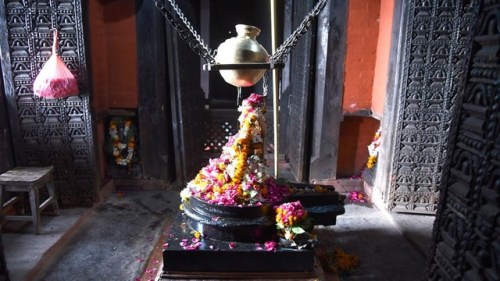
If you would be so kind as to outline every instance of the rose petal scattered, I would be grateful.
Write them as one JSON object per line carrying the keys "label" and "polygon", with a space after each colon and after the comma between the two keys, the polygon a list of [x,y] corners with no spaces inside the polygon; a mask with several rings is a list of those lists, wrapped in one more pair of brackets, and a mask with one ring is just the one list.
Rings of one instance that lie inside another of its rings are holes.
{"label": "rose petal scattered", "polygon": [[278,243],[274,241],[266,241],[264,245],[267,251],[276,251],[277,249],[277,247]]}
{"label": "rose petal scattered", "polygon": [[195,242],[197,243],[193,243],[189,245],[184,246],[183,248],[186,250],[195,250],[199,248],[201,244],[201,242]]}
{"label": "rose petal scattered", "polygon": [[357,203],[365,203],[366,201],[366,195],[365,195],[361,192],[357,191],[353,191],[349,193],[347,197],[349,201]]}

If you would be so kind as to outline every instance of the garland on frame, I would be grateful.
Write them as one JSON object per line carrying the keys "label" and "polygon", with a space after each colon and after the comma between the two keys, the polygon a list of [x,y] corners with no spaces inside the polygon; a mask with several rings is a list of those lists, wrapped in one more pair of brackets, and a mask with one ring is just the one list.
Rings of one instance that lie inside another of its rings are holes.
{"label": "garland on frame", "polygon": [[124,166],[130,167],[132,163],[136,149],[136,136],[137,130],[132,119],[128,118],[115,117],[110,121],[109,126],[109,133],[111,144],[111,153],[113,157],[113,161],[116,165],[126,167]]}

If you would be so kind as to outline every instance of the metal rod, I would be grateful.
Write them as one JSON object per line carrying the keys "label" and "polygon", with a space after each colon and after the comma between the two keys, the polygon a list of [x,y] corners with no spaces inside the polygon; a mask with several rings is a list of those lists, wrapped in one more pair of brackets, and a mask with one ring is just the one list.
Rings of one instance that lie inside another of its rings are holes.
{"label": "metal rod", "polygon": [[242,91],[241,87],[237,87],[237,107],[239,107],[241,103],[241,95]]}
{"label": "metal rod", "polygon": [[[279,92],[278,94],[279,89],[278,82],[279,76],[278,69],[273,69],[272,77],[273,83],[273,114],[274,140],[274,167],[275,177],[278,178],[279,176],[279,170],[278,166],[279,156]],[[277,33],[276,4],[276,0],[270,0],[271,10],[271,44],[272,52],[275,53],[277,48]]]}
{"label": "metal rod", "polygon": [[229,64],[204,64],[203,66],[203,70],[210,71],[215,70],[236,69],[266,69],[283,68],[285,64],[281,62],[276,62],[270,61],[272,62],[264,63],[251,63]]}

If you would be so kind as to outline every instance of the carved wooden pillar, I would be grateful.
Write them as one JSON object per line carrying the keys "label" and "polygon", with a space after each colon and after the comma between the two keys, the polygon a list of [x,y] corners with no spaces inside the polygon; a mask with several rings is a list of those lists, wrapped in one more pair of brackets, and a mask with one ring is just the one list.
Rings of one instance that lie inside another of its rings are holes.
{"label": "carved wooden pillar", "polygon": [[433,235],[434,243],[429,269],[429,280],[500,280],[500,206],[499,202],[500,194],[500,38],[500,1],[483,1],[475,29],[472,63],[466,81],[465,91],[458,121],[459,125],[455,140],[450,147],[453,152],[450,166],[444,172],[448,176],[441,192],[440,208],[438,211]]}
{"label": "carved wooden pillar", "polygon": [[448,164],[449,156],[448,141],[454,131],[453,122],[458,113],[457,103],[463,94],[468,61],[472,45],[472,27],[476,20],[478,1],[435,1],[413,0],[398,4],[401,18],[395,20],[401,24],[395,27],[399,36],[398,48],[394,50],[396,57],[392,59],[396,66],[392,69],[395,77],[389,90],[383,124],[383,135],[382,154],[376,184],[388,208],[397,211],[423,213],[434,213],[437,207],[443,169]]}
{"label": "carved wooden pillar", "polygon": [[[15,161],[17,165],[55,165],[55,182],[59,191],[59,197],[63,204],[76,205],[90,205],[95,201],[97,194],[97,164],[94,145],[93,125],[90,110],[90,90],[86,62],[84,13],[85,1],[67,0],[5,0],[0,3],[0,48],[2,59],[3,77],[7,108],[14,148]],[[59,28],[59,55],[78,80],[80,95],[59,99],[45,99],[34,96],[32,88],[34,79],[51,54],[52,36],[50,29],[54,27]]]}

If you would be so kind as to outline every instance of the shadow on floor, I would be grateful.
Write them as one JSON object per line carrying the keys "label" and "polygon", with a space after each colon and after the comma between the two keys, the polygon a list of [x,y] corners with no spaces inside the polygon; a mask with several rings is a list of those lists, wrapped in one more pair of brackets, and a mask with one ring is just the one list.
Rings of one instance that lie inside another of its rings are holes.
{"label": "shadow on floor", "polygon": [[51,261],[53,257],[52,253],[58,253],[64,246],[65,242],[72,236],[79,225],[83,224],[90,213],[90,209],[82,208],[72,208],[70,209],[60,209],[60,216],[48,216],[42,215],[41,221],[42,227],[42,232],[39,236],[34,234],[33,224],[29,222],[8,222],[2,229],[2,237],[4,248],[4,252],[11,281],[16,281],[29,280],[33,278],[32,274],[42,268]]}
{"label": "shadow on floor", "polygon": [[42,222],[43,227],[42,235],[34,235],[29,232],[32,227],[28,225],[19,233],[3,233],[2,236],[9,273],[12,281],[31,280],[133,280],[141,277],[150,254],[159,237],[169,217],[173,216],[178,209],[180,200],[177,192],[167,191],[127,191],[112,194],[109,199],[95,208],[78,212],[71,210],[63,210],[59,217],[43,217]]}
{"label": "shadow on floor", "polygon": [[[359,267],[351,271],[338,274],[340,280],[374,280],[397,281],[401,280],[412,281],[425,280],[425,274],[427,263],[427,256],[415,247],[415,243],[410,242],[402,233],[402,231],[412,232],[410,228],[402,229],[385,216],[382,211],[367,203],[352,203],[345,206],[346,211],[344,215],[339,216],[335,226],[320,226],[316,228],[321,245],[322,250],[327,253],[332,253],[338,248],[357,257],[359,261]],[[420,247],[429,247],[433,220],[426,220],[427,225],[413,225],[412,228],[418,228],[428,232],[425,237],[421,237],[416,243],[420,243]],[[419,215],[409,215],[416,217],[422,217]],[[391,214],[396,216],[399,214]]]}

